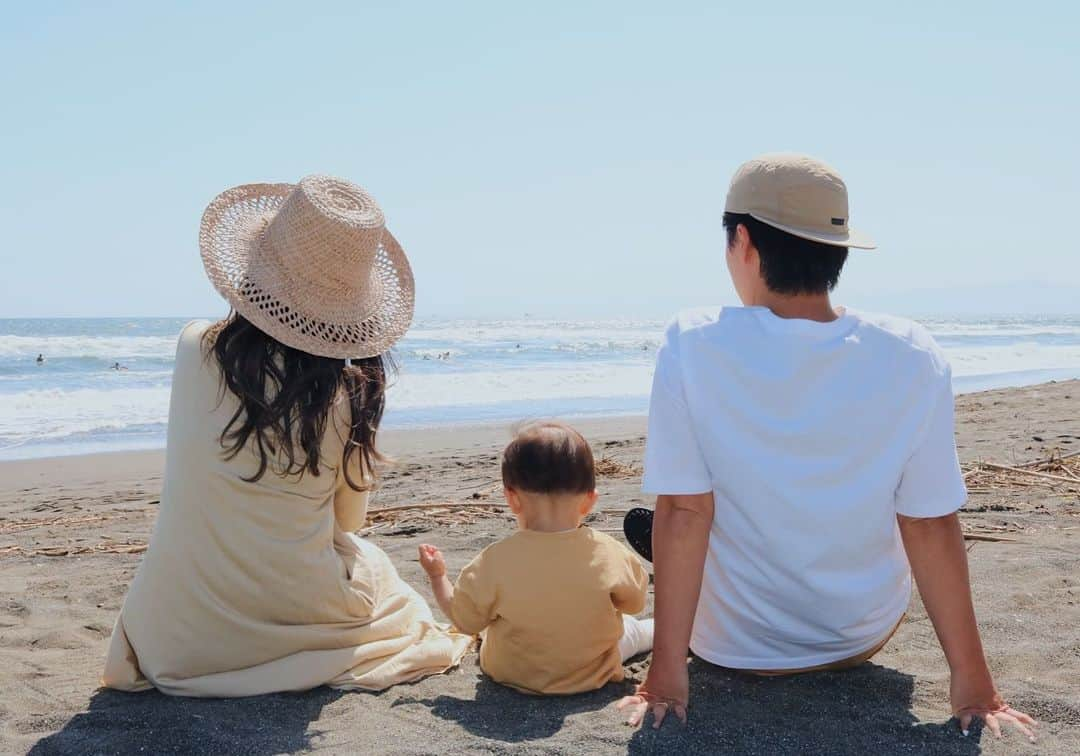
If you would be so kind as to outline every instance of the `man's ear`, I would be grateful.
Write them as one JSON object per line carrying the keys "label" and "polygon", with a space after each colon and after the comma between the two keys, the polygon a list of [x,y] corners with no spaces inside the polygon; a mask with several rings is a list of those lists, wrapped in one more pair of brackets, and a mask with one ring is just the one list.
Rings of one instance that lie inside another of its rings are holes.
{"label": "man's ear", "polygon": [[598,499],[598,492],[594,489],[586,495],[581,504],[580,513],[583,516],[587,515],[594,507]]}
{"label": "man's ear", "polygon": [[517,493],[513,488],[504,488],[504,497],[508,506],[514,514],[519,514],[522,509],[521,501]]}
{"label": "man's ear", "polygon": [[736,254],[740,256],[744,262],[748,263],[752,262],[752,255],[756,252],[747,228],[744,224],[738,224],[736,231],[734,245]]}

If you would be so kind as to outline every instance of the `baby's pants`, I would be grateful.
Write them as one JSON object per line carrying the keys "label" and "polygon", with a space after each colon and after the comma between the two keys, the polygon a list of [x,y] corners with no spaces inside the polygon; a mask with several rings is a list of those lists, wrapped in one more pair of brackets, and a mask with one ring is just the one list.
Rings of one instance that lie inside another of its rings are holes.
{"label": "baby's pants", "polygon": [[643,619],[638,619],[630,615],[623,614],[623,634],[619,641],[618,647],[623,661],[640,654],[650,651],[653,645],[654,623],[653,618]]}

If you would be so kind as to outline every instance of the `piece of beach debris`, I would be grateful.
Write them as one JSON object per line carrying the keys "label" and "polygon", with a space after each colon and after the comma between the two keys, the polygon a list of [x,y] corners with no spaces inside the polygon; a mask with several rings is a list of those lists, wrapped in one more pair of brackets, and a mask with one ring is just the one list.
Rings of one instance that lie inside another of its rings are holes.
{"label": "piece of beach debris", "polygon": [[1017,539],[1005,537],[981,534],[977,533],[964,533],[964,540],[967,541],[990,542],[1018,542]]}
{"label": "piece of beach debris", "polygon": [[33,548],[26,548],[16,545],[0,547],[0,556],[18,556],[33,557],[38,556],[57,557],[74,556],[99,553],[124,554],[137,554],[145,552],[148,547],[147,543],[106,543],[89,546],[74,545],[55,547]]}
{"label": "piece of beach debris", "polygon": [[635,465],[622,462],[611,457],[603,456],[595,463],[595,469],[597,477],[618,478],[629,478],[641,476],[642,472],[641,469]]}
{"label": "piece of beach debris", "polygon": [[1062,453],[1055,451],[1049,457],[1024,464],[1010,465],[981,461],[964,464],[963,475],[970,493],[991,493],[1013,487],[1043,487],[1066,492],[1080,494],[1080,452]]}
{"label": "piece of beach debris", "polygon": [[132,511],[116,514],[106,514],[87,516],[70,516],[16,520],[0,522],[0,534],[6,534],[43,527],[79,525],[135,516],[151,516],[152,513],[146,513],[138,511]]}
{"label": "piece of beach debris", "polygon": [[[1022,464],[1008,465],[979,461],[963,464],[963,477],[970,493],[986,496],[971,510],[989,512],[1012,512],[1014,502],[993,501],[997,497],[1027,489],[1047,489],[1056,493],[1080,496],[1080,450],[1065,453],[1055,449],[1048,457]],[[369,510],[365,527],[358,531],[361,535],[413,533],[436,527],[462,527],[494,518],[506,521],[513,519],[502,500],[500,482],[466,486],[461,500],[430,501],[384,507]],[[94,545],[75,543],[59,546],[54,538],[107,521],[151,517],[157,513],[151,510],[132,509],[93,515],[83,514],[0,521],[0,535],[26,537],[38,529],[46,532],[32,537],[46,542],[30,545],[0,544],[0,557],[35,556],[68,557],[90,554],[140,554],[148,548],[144,542],[117,542],[111,540]],[[978,531],[968,530],[964,537],[970,541],[1008,542],[1016,540],[1000,534],[1021,532],[1025,529],[1017,523],[995,526],[981,526]],[[600,477],[632,478],[641,475],[640,467],[609,457],[599,457],[597,472]],[[599,509],[596,514],[608,517],[622,517],[628,506]],[[1080,517],[1080,512],[1066,509],[1065,516]],[[619,533],[620,527],[602,528],[606,532]],[[596,519],[597,526],[616,523]],[[102,538],[116,538],[103,533]],[[50,506],[54,511],[61,506]]]}

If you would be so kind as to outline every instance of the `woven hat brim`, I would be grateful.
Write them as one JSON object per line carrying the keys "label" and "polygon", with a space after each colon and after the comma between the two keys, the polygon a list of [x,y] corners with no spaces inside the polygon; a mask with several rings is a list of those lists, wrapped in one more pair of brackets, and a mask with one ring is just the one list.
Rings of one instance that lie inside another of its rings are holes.
{"label": "woven hat brim", "polygon": [[288,277],[284,270],[264,272],[256,283],[248,276],[249,262],[261,254],[262,231],[294,188],[295,184],[248,184],[226,190],[213,200],[204,213],[200,228],[199,245],[204,268],[213,286],[235,310],[259,329],[286,345],[314,355],[341,359],[370,357],[385,353],[405,334],[411,324],[415,305],[415,285],[411,267],[402,247],[391,233],[386,229],[372,274],[378,278],[368,301],[357,303],[358,316],[342,319],[340,315],[320,310],[318,290],[312,287],[309,297],[298,295],[305,290],[305,282]]}

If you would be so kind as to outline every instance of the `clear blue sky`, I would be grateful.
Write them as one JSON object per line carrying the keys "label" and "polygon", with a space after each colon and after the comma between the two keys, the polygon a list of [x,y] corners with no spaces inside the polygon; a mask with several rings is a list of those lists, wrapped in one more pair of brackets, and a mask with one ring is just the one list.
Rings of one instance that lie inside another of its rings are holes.
{"label": "clear blue sky", "polygon": [[1055,3],[737,3],[433,3],[21,3],[5,8],[0,34],[1,167],[0,182],[0,316],[214,314],[223,307],[203,275],[197,249],[197,223],[207,201],[227,186],[256,181],[291,181],[314,171],[346,176],[374,192],[415,265],[421,315],[661,315],[682,305],[732,300],[722,258],[720,218],[728,178],[740,162],[762,151],[803,150],[835,164],[850,185],[853,224],[876,236],[881,250],[852,256],[839,299],[914,311],[942,309],[957,286],[960,301],[989,310],[1066,308],[1080,281],[1080,145],[1080,10],[1065,0]]}

